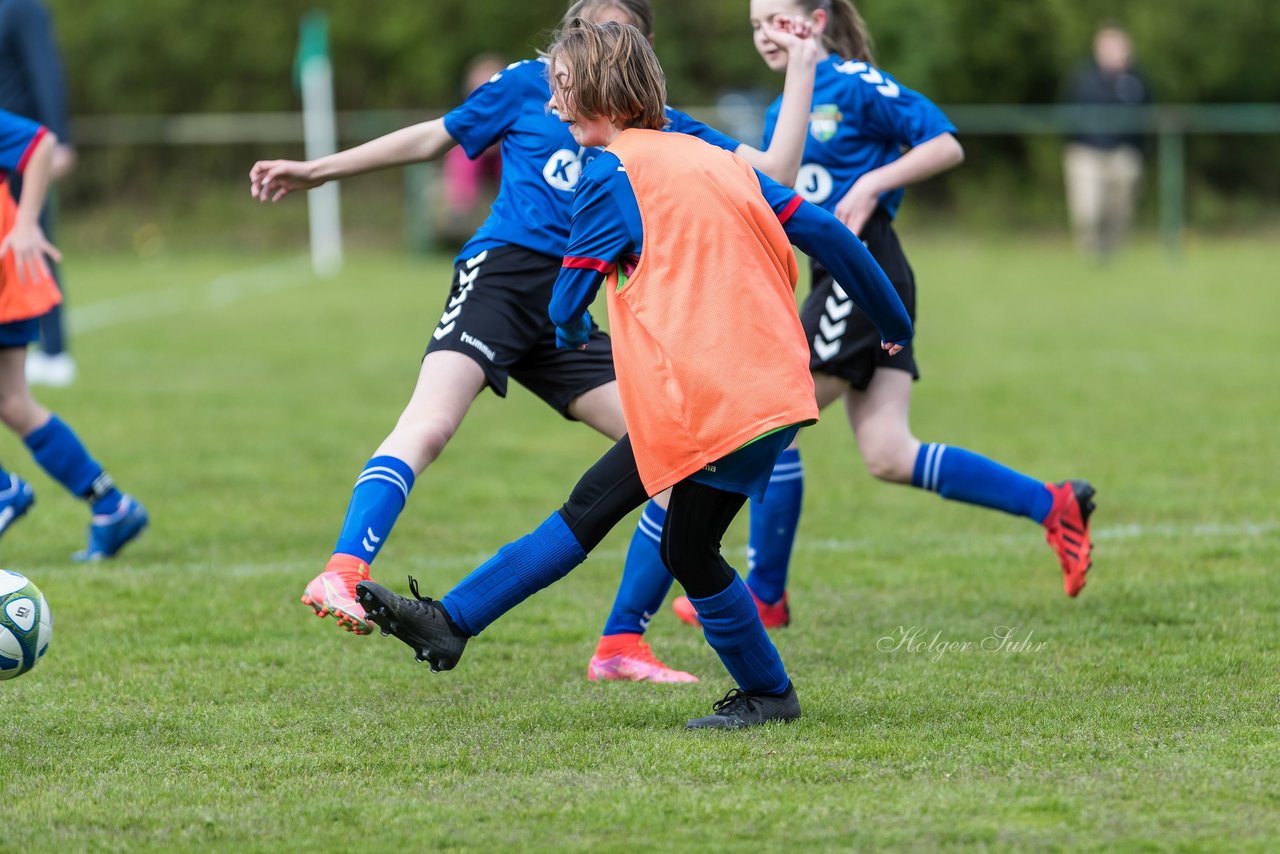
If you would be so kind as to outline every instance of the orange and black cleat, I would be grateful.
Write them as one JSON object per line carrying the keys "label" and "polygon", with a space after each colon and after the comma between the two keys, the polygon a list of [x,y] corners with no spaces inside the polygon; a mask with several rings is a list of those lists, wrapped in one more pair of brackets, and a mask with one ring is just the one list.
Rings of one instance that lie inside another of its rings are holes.
{"label": "orange and black cleat", "polygon": [[1045,484],[1053,495],[1052,509],[1043,523],[1046,529],[1046,540],[1058,556],[1063,572],[1065,593],[1074,598],[1085,585],[1087,573],[1091,566],[1091,543],[1089,529],[1089,520],[1096,507],[1093,499],[1096,490],[1087,482],[1082,480],[1070,480],[1054,484]]}

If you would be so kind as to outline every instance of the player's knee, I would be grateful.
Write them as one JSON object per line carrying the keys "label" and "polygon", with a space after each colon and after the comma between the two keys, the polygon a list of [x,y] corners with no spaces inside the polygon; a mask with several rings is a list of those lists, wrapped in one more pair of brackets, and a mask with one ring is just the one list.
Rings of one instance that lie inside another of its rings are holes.
{"label": "player's knee", "polygon": [[0,419],[9,429],[23,433],[32,420],[32,412],[34,403],[28,393],[16,391],[0,392]]}
{"label": "player's knee", "polygon": [[420,419],[412,418],[407,413],[399,421],[384,446],[397,448],[397,455],[407,458],[412,457],[420,463],[419,468],[428,465],[437,458],[456,432],[457,424],[441,419],[433,418]]}
{"label": "player's knee", "polygon": [[869,431],[858,436],[859,447],[868,472],[874,477],[883,481],[895,483],[907,483],[911,481],[914,458],[911,452],[912,444],[910,437],[893,435],[885,432]]}

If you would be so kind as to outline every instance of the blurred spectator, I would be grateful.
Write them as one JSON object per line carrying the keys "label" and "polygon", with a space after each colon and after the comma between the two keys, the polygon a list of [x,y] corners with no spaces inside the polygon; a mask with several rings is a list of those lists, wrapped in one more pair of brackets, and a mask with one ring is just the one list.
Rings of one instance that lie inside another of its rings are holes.
{"label": "blurred spectator", "polygon": [[[1069,214],[1076,241],[1083,251],[1101,260],[1118,248],[1130,226],[1143,167],[1142,136],[1135,134],[1086,127],[1070,135],[1065,151],[1064,166]],[[1095,33],[1092,59],[1081,64],[1070,81],[1065,100],[1078,105],[1139,105],[1151,102],[1149,84],[1134,65],[1132,44],[1128,32],[1114,24],[1105,24]]]}
{"label": "blurred spectator", "polygon": [[[462,146],[455,147],[445,154],[442,163],[441,199],[437,209],[437,233],[442,244],[453,249],[459,248],[484,221],[497,194],[501,173],[501,157],[498,145],[494,145],[475,160],[468,159]],[[505,69],[507,63],[501,56],[491,53],[484,53],[472,58],[463,78],[461,93],[464,98]]]}
{"label": "blurred spectator", "polygon": [[[54,153],[51,175],[54,180],[64,177],[74,168],[76,158],[69,127],[65,79],[48,11],[39,0],[0,0],[0,108],[38,122],[51,130],[60,142]],[[63,305],[58,305],[40,319],[40,349],[32,353],[25,364],[29,383],[65,386],[75,380],[75,364],[67,350],[63,326]],[[53,219],[47,203],[41,215],[41,226],[50,241],[54,241]],[[16,200],[21,191],[21,181],[14,180],[11,189]],[[54,264],[53,272],[59,288],[64,289],[60,272]]]}

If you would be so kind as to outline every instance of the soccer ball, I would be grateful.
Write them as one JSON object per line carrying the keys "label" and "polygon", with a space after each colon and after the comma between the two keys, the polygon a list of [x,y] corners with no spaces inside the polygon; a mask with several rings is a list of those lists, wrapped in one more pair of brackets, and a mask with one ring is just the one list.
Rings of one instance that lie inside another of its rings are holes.
{"label": "soccer ball", "polygon": [[45,598],[38,588],[23,575],[7,570],[0,570],[0,681],[16,678],[34,667],[48,649],[52,630],[52,617]]}

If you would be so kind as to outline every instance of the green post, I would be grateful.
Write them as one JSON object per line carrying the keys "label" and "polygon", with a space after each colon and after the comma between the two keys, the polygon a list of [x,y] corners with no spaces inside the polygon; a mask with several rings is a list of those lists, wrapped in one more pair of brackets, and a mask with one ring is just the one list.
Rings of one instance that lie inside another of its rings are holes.
{"label": "green post", "polygon": [[1158,151],[1160,228],[1162,240],[1166,254],[1171,257],[1177,257],[1180,253],[1182,236],[1184,231],[1185,195],[1185,137],[1182,131],[1172,120],[1165,118],[1161,123],[1158,141]]}

